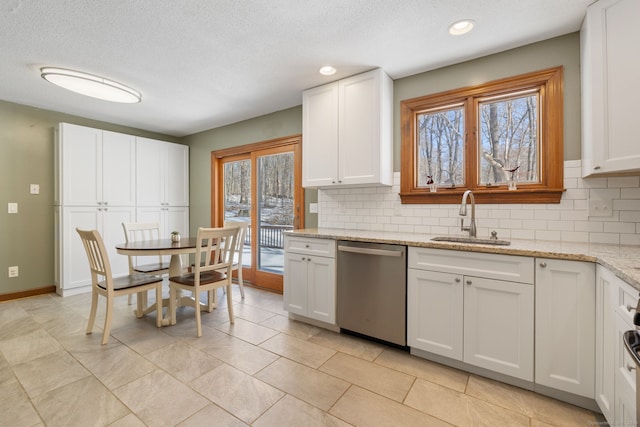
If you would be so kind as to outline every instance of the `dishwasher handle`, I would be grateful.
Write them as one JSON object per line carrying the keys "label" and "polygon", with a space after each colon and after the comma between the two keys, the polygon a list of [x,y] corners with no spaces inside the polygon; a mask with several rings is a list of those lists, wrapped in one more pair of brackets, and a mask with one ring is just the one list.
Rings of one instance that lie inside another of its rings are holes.
{"label": "dishwasher handle", "polygon": [[403,250],[399,251],[378,249],[358,247],[338,245],[338,251],[346,252],[369,255],[385,256],[396,257],[401,257],[403,254]]}

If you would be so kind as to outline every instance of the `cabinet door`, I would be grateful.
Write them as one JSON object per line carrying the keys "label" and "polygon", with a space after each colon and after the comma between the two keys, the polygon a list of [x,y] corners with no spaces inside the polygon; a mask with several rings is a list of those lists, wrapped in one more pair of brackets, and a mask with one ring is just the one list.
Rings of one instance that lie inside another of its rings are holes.
{"label": "cabinet door", "polygon": [[61,260],[62,266],[61,270],[62,276],[60,285],[63,295],[71,289],[91,285],[91,275],[85,250],[78,234],[75,228],[88,229],[98,229],[99,223],[99,212],[97,207],[64,207],[62,210],[62,228],[61,232],[62,244],[62,256]]}
{"label": "cabinet door", "polygon": [[636,0],[600,0],[589,6],[581,35],[583,112],[583,175],[618,172],[635,171],[640,170],[640,146],[637,142],[635,103],[640,96],[640,88],[637,84],[637,71],[640,66],[640,56],[629,53],[636,51],[640,35],[636,20],[640,14],[640,3]]}
{"label": "cabinet door", "polygon": [[623,341],[623,333],[627,330],[634,329],[633,325],[626,322],[620,315],[615,315],[616,326],[615,351],[615,402],[614,409],[615,425],[625,426],[628,425],[636,425],[636,390],[637,386],[636,382],[635,363],[625,347]]}
{"label": "cabinet door", "polygon": [[593,399],[595,386],[595,268],[594,263],[536,258],[536,319],[535,382],[539,384]]}
{"label": "cabinet door", "polygon": [[616,326],[615,322],[616,294],[618,279],[612,273],[598,264],[596,268],[596,352],[595,359],[596,363],[595,398],[598,405],[609,424],[614,425],[614,403],[615,343]]}
{"label": "cabinet door", "polygon": [[303,187],[329,186],[338,182],[338,83],[333,83],[304,91],[303,96],[303,143],[302,147],[303,167]]}
{"label": "cabinet door", "polygon": [[121,223],[130,223],[135,222],[135,208],[131,207],[116,207],[110,206],[101,209],[99,213],[100,226],[99,230],[102,236],[108,255],[112,271],[113,277],[123,276],[129,274],[128,263],[128,256],[118,254],[115,248],[116,245],[125,241],[124,231]]}
{"label": "cabinet door", "polygon": [[359,184],[382,183],[391,184],[389,176],[381,177],[382,169],[388,176],[391,169],[391,153],[387,151],[382,152],[381,147],[391,146],[391,128],[386,124],[392,122],[390,101],[387,97],[383,97],[383,84],[387,82],[388,77],[379,69],[339,81],[339,92],[338,145],[339,149],[338,158],[338,174],[341,184]]}
{"label": "cabinet door", "polygon": [[64,123],[60,123],[58,148],[62,151],[59,155],[59,169],[62,187],[60,193],[61,203],[66,206],[95,206],[102,201],[102,130]]}
{"label": "cabinet door", "polygon": [[164,143],[167,158],[165,171],[166,177],[166,194],[165,201],[171,206],[189,206],[189,147],[185,145],[170,143]]}
{"label": "cabinet door", "polygon": [[463,354],[463,293],[462,276],[458,275],[414,269],[409,268],[407,278],[407,336],[408,346],[412,347],[458,360],[462,360]]}
{"label": "cabinet door", "polygon": [[308,286],[307,273],[307,256],[295,253],[285,253],[284,260],[284,290],[283,294],[284,310],[296,314],[307,316],[307,309],[308,305],[307,298],[307,290]]}
{"label": "cabinet door", "polygon": [[528,381],[533,381],[534,329],[534,285],[464,276],[464,362]]}
{"label": "cabinet door", "polygon": [[308,317],[327,323],[334,325],[336,322],[336,263],[335,258],[321,257],[316,256],[312,257],[307,257],[307,281],[308,279],[307,300],[308,307],[307,314]]}
{"label": "cabinet door", "polygon": [[102,140],[102,168],[103,172],[102,183],[102,197],[101,201],[103,205],[114,206],[135,206],[136,199],[135,194],[135,173],[136,169],[135,154],[136,145],[134,136],[107,131],[103,131]]}
{"label": "cabinet door", "polygon": [[160,141],[138,137],[136,140],[136,197],[138,206],[159,206],[164,205],[165,199],[166,158],[164,148]]}

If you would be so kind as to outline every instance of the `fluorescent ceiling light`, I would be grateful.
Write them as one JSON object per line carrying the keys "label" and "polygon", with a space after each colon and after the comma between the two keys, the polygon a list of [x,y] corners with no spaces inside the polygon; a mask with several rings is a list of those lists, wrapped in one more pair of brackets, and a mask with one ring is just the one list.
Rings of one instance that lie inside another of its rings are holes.
{"label": "fluorescent ceiling light", "polygon": [[137,91],[124,85],[99,76],[71,70],[51,67],[43,67],[41,70],[41,76],[46,80],[59,86],[77,93],[96,98],[109,101],[125,103],[137,103],[141,101],[141,94]]}
{"label": "fluorescent ceiling light", "polygon": [[319,72],[324,75],[328,75],[326,76],[332,75],[336,73],[336,69],[334,67],[330,66],[324,66],[320,68]]}
{"label": "fluorescent ceiling light", "polygon": [[465,19],[466,20],[461,20],[454,23],[449,27],[449,33],[452,35],[461,35],[467,33],[473,29],[475,24],[473,20]]}

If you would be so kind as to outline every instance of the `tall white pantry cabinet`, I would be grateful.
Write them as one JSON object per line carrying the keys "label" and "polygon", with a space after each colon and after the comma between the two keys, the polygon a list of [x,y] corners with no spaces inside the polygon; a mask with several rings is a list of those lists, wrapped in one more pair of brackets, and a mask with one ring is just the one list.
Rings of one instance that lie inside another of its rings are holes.
{"label": "tall white pantry cabinet", "polygon": [[[115,245],[125,241],[122,222],[139,222],[140,193],[138,183],[157,179],[156,175],[150,177],[148,171],[139,167],[136,160],[141,158],[137,148],[141,138],[124,134],[60,122],[55,139],[55,180],[54,209],[55,231],[55,279],[57,292],[64,296],[90,291],[91,276],[83,246],[75,228],[97,229],[104,239],[114,276],[129,274],[127,257],[117,254]],[[168,163],[161,164],[166,174],[178,184],[182,193],[178,198],[180,203],[179,226],[173,225],[183,234],[188,236],[188,147],[183,145],[145,139],[145,154],[153,153],[152,146],[159,152],[167,152],[167,146],[171,146],[179,155],[181,168],[167,173]],[[154,156],[150,155],[149,162],[155,162]],[[170,224],[166,221],[167,231]],[[163,237],[168,237],[169,231]]]}

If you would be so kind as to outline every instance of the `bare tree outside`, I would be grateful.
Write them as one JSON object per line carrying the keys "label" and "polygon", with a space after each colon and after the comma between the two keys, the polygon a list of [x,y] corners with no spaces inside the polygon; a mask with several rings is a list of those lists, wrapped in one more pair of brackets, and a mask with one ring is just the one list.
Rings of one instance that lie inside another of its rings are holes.
{"label": "bare tree outside", "polygon": [[429,182],[429,176],[438,186],[456,186],[464,184],[464,112],[462,106],[456,106],[422,113],[417,116],[418,132],[417,178],[419,187],[426,187]]}

